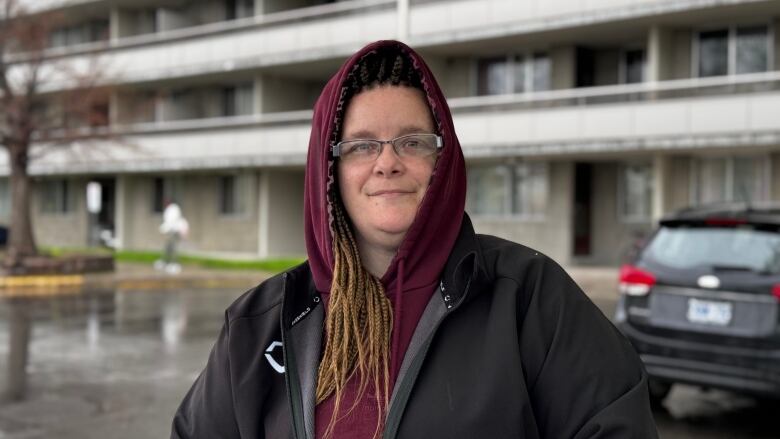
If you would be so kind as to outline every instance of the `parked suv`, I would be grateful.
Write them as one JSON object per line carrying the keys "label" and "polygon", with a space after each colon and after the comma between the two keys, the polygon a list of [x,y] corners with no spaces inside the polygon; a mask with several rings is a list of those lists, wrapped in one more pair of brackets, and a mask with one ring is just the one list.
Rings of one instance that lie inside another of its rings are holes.
{"label": "parked suv", "polygon": [[638,351],[651,378],[650,388],[653,401],[658,404],[669,391],[673,383],[680,382],[780,398],[780,204],[759,206],[742,204],[722,204],[682,210],[660,221],[659,227],[632,259],[620,272],[620,297],[615,316],[616,323]]}

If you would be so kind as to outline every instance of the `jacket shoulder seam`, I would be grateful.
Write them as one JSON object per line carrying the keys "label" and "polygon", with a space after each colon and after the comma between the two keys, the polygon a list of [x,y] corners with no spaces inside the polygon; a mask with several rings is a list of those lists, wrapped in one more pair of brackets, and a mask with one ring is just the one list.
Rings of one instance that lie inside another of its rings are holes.
{"label": "jacket shoulder seam", "polygon": [[228,325],[232,325],[235,321],[243,319],[260,317],[282,304],[282,299],[279,300],[270,305],[266,308],[261,311],[255,312],[250,314],[235,316],[228,320]]}

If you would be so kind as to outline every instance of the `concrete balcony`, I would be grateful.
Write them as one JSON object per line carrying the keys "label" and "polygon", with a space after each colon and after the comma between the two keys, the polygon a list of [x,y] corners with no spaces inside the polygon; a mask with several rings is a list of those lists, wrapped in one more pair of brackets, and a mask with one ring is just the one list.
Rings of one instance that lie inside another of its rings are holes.
{"label": "concrete balcony", "polygon": [[759,74],[712,78],[704,78],[625,85],[562,90],[530,94],[464,98],[451,100],[456,127],[466,155],[473,157],[501,157],[509,155],[548,156],[575,154],[608,154],[631,151],[691,150],[707,148],[780,146],[780,71]]}
{"label": "concrete balcony", "polygon": [[102,68],[105,81],[113,84],[165,80],[175,78],[253,69],[275,65],[344,58],[369,41],[394,37],[396,33],[396,19],[395,0],[355,0],[269,14],[193,27],[49,50],[47,54],[50,58],[42,73],[49,80],[44,88],[49,91],[68,87],[72,72],[86,73],[98,66]]}
{"label": "concrete balcony", "polygon": [[[729,20],[729,7],[750,3],[756,14],[769,16],[780,13],[780,3],[754,0],[532,0],[476,0],[413,2],[406,17],[400,17],[395,0],[354,0],[254,16],[246,18],[50,50],[49,55],[52,59],[45,74],[52,79],[45,88],[53,91],[67,86],[67,78],[62,72],[87,72],[99,65],[103,70],[106,83],[127,83],[163,80],[192,76],[221,74],[235,71],[318,61],[339,61],[367,42],[406,34],[409,44],[419,48],[481,42],[496,38],[514,37],[534,34],[540,44],[548,38],[570,39],[558,34],[568,29],[602,23],[626,23],[629,28],[645,26],[651,21],[676,14],[694,13],[709,8],[708,17],[718,10],[720,19]],[[86,4],[84,0],[46,0],[48,4],[61,6]]]}
{"label": "concrete balcony", "polygon": [[[729,148],[757,148],[780,145],[780,71],[762,74],[554,91],[529,94],[460,98],[450,100],[459,139],[468,158],[520,156],[559,157],[563,156],[606,155],[629,152],[639,153]],[[97,141],[53,151],[31,164],[33,174],[80,174],[222,169],[229,168],[278,166],[298,167],[304,165],[310,132],[310,110],[245,116],[142,124],[116,129],[120,133],[113,142]],[[0,158],[0,172],[8,174],[7,157]]]}

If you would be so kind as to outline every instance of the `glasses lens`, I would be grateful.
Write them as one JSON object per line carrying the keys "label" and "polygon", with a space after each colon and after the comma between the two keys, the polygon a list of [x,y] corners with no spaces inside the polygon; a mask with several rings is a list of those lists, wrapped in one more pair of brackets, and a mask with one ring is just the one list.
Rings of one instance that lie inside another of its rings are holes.
{"label": "glasses lens", "polygon": [[355,160],[359,161],[366,160],[372,160],[377,156],[381,146],[380,142],[368,140],[355,140],[353,141],[345,141],[340,144],[342,159],[351,161]]}
{"label": "glasses lens", "polygon": [[435,153],[437,149],[437,136],[434,134],[411,134],[413,135],[402,136],[394,140],[395,149],[401,157],[426,157]]}

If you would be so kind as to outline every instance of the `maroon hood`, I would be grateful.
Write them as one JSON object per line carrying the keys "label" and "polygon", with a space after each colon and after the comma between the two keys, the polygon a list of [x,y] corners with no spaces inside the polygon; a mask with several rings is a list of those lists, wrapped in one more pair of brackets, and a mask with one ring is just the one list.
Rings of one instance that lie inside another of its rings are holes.
{"label": "maroon hood", "polygon": [[332,218],[330,218],[327,194],[331,184],[337,184],[333,179],[333,160],[330,154],[330,142],[335,126],[335,119],[343,85],[350,71],[364,55],[381,48],[396,46],[410,57],[421,78],[428,102],[442,138],[444,146],[435,168],[428,188],[414,220],[382,280],[388,294],[416,289],[434,282],[438,279],[459,232],[464,212],[466,188],[466,175],[464,157],[454,129],[449,107],[433,75],[421,57],[409,47],[399,41],[377,41],[364,47],[348,59],[326,85],[315,105],[306,167],[304,196],[305,238],[309,262],[317,290],[323,293],[330,292],[334,263],[332,248]]}

